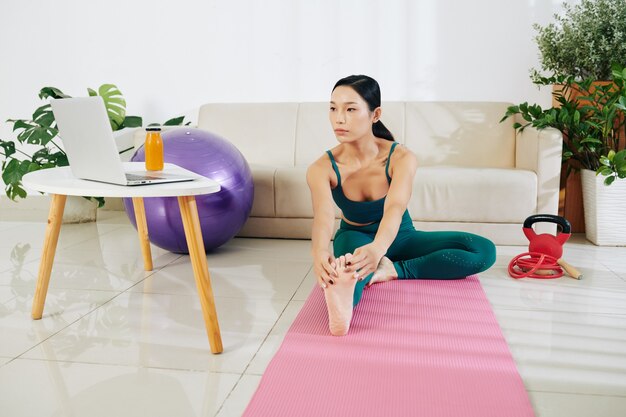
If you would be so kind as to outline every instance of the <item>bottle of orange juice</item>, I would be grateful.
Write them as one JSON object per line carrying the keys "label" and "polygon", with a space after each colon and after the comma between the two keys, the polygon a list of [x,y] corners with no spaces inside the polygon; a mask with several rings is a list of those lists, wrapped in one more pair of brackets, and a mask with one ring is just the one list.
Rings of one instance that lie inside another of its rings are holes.
{"label": "bottle of orange juice", "polygon": [[146,137],[144,146],[145,152],[145,158],[146,170],[151,171],[158,171],[162,170],[164,165],[163,154],[163,142],[161,136],[161,127],[148,127],[146,130]]}

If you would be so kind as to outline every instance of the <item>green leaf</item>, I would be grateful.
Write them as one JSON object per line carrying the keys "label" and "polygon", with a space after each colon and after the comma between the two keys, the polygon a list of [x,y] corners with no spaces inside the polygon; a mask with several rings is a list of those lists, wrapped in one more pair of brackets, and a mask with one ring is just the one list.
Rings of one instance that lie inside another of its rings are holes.
{"label": "green leaf", "polygon": [[130,128],[141,127],[142,125],[142,118],[139,116],[126,116],[123,123],[123,127]]}
{"label": "green leaf", "polygon": [[32,162],[28,165],[27,169],[27,173],[28,173],[39,170],[40,169],[40,165],[36,163]]}
{"label": "green leaf", "polygon": [[56,137],[58,133],[57,129],[36,126],[25,130],[17,136],[18,140],[22,143],[27,142],[25,143],[31,144],[45,146],[55,137]]}
{"label": "green leaf", "polygon": [[96,91],[90,88],[86,89],[88,90],[88,95],[91,97],[96,96],[98,95]]}
{"label": "green leaf", "polygon": [[606,166],[610,166],[610,160],[605,156],[601,156],[599,160],[601,164]]}
{"label": "green leaf", "polygon": [[65,152],[59,151],[54,153],[50,154],[49,159],[50,164],[52,164],[52,166],[68,166],[69,162],[67,156]]}
{"label": "green leaf", "polygon": [[101,97],[102,95],[112,128],[115,131],[120,129],[124,122],[126,111],[126,102],[118,88],[112,84],[104,84],[100,86],[98,92]]}
{"label": "green leaf", "polygon": [[84,197],[88,200],[95,200],[98,204],[98,208],[104,207],[105,201],[103,197]]}
{"label": "green leaf", "polygon": [[622,150],[616,153],[613,159],[613,160],[615,163],[619,163],[626,162],[626,149],[622,149]]}
{"label": "green leaf", "polygon": [[609,161],[613,161],[614,158],[616,153],[615,152],[614,150],[610,150],[607,156],[607,159],[608,157]]}
{"label": "green leaf", "polygon": [[167,126],[177,126],[181,125],[183,121],[185,116],[180,116],[168,120],[162,125]]}
{"label": "green leaf", "polygon": [[535,118],[537,118],[541,117],[542,112],[543,112],[540,106],[538,105],[533,105],[529,107],[529,111],[531,115]]}
{"label": "green leaf", "polygon": [[605,177],[604,183],[606,186],[610,186],[614,181],[616,177],[614,176],[610,176],[606,178]]}
{"label": "green leaf", "polygon": [[601,144],[604,143],[600,140],[596,138],[590,137],[586,137],[579,142],[582,143],[592,143]]}
{"label": "green leaf", "polygon": [[27,129],[36,126],[32,124],[25,120],[9,120],[9,122],[14,122],[13,131],[15,131],[18,129]]}
{"label": "green leaf", "polygon": [[15,159],[11,159],[5,167],[2,173],[2,178],[6,185],[20,182],[23,175],[20,171],[20,161]]}
{"label": "green leaf", "polygon": [[51,127],[55,120],[50,104],[45,105],[40,107],[33,113],[33,121],[37,124],[44,127]]}
{"label": "green leaf", "polygon": [[501,123],[510,117],[520,112],[518,106],[509,106],[506,111],[504,116],[503,117],[500,121],[500,123]]}
{"label": "green leaf", "polygon": [[19,185],[21,184],[9,184],[6,189],[5,191],[7,196],[12,200],[14,200],[18,197],[23,198],[25,198],[27,195],[26,191]]}
{"label": "green leaf", "polygon": [[50,157],[50,153],[48,148],[44,147],[33,153],[31,160],[34,162],[43,163],[49,161]]}
{"label": "green leaf", "polygon": [[42,99],[50,98],[57,99],[66,98],[70,98],[70,96],[65,94],[60,90],[58,88],[52,87],[45,87],[40,90],[39,94],[39,98]]}
{"label": "green leaf", "polygon": [[29,172],[28,169],[31,163],[31,161],[25,160],[21,161],[20,160],[19,169],[23,176],[24,175]]}
{"label": "green leaf", "polygon": [[14,154],[16,151],[15,147],[15,143],[11,141],[4,141],[0,140],[0,149],[1,147],[4,151],[4,155],[6,159],[7,158]]}

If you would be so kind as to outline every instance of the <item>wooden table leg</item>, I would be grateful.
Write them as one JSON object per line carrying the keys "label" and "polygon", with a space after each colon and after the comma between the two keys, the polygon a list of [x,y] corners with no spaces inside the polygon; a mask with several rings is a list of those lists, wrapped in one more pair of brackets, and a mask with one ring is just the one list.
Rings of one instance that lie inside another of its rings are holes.
{"label": "wooden table leg", "polygon": [[202,308],[206,328],[212,353],[221,353],[223,350],[220,331],[210,279],[202,235],[198,215],[196,202],[194,196],[185,196],[183,197],[178,197],[179,204],[192,265]]}
{"label": "wooden table leg", "polygon": [[139,197],[134,197],[132,198],[137,228],[144,262],[144,269],[150,272],[153,268],[150,244],[143,198]]}
{"label": "wooden table leg", "polygon": [[38,277],[31,314],[33,319],[37,320],[42,318],[43,311],[56,249],[65,205],[67,196],[63,195],[53,194],[48,218],[48,222],[45,233],[44,244],[39,268]]}

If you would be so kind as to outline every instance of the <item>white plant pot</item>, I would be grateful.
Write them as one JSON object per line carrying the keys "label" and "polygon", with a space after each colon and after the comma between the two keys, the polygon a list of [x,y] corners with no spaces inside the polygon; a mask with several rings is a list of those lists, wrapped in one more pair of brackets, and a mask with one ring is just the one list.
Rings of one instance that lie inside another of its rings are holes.
{"label": "white plant pot", "polygon": [[64,210],[62,222],[63,224],[92,222],[96,221],[97,211],[97,201],[88,200],[79,196],[68,196],[66,202]]}
{"label": "white plant pot", "polygon": [[594,171],[583,169],[581,173],[586,238],[597,245],[612,246],[626,246],[626,179],[617,179],[609,186],[604,185],[604,176],[597,176]]}

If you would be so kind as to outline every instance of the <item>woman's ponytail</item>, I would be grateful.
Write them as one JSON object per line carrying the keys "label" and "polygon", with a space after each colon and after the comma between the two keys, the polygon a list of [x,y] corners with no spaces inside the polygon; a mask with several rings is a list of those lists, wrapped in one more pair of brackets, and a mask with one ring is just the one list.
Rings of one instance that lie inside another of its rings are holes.
{"label": "woman's ponytail", "polygon": [[380,120],[379,120],[372,125],[372,130],[375,137],[377,137],[385,139],[391,141],[395,141],[395,140],[392,134]]}

